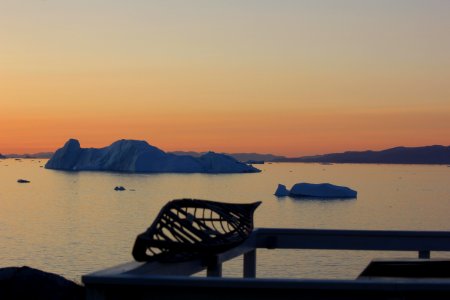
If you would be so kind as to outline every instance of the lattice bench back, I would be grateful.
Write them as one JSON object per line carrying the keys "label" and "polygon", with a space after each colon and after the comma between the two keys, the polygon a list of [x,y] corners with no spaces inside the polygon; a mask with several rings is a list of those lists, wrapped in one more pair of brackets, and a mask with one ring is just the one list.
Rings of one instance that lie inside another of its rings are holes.
{"label": "lattice bench back", "polygon": [[151,261],[176,262],[192,259],[204,255],[223,252],[241,243],[249,236],[253,229],[253,215],[255,210],[262,202],[257,202],[249,204],[235,204],[193,199],[171,200],[163,207],[155,220],[147,231],[137,236],[132,253],[134,258],[138,261]]}

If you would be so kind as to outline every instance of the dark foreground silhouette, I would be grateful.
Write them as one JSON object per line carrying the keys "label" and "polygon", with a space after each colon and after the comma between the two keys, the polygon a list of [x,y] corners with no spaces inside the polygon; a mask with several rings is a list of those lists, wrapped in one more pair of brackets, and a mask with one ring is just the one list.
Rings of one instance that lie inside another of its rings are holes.
{"label": "dark foreground silhouette", "polygon": [[84,287],[55,274],[45,272],[25,266],[21,267],[9,267],[0,269],[0,299],[37,299],[56,300],[63,299],[72,300],[85,299],[85,294]]}

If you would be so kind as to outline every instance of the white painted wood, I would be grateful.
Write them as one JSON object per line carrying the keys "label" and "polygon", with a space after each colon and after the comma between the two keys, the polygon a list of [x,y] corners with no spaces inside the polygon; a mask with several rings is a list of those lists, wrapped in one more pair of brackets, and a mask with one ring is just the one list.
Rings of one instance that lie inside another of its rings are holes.
{"label": "white painted wood", "polygon": [[244,278],[255,278],[256,276],[256,248],[255,250],[248,252],[244,254],[243,270],[243,274]]}
{"label": "white painted wood", "polygon": [[430,256],[430,251],[426,250],[420,250],[418,253],[418,257],[421,259],[430,259],[431,255]]}
{"label": "white painted wood", "polygon": [[[246,288],[258,290],[263,289],[322,289],[326,288],[339,290],[344,289],[385,289],[394,291],[398,289],[409,291],[422,288],[432,291],[446,291],[450,297],[450,280],[443,279],[435,280],[413,280],[393,279],[388,282],[380,280],[320,280],[316,281],[306,280],[278,279],[256,279],[256,248],[283,249],[319,249],[352,250],[414,251],[419,253],[419,259],[430,259],[430,251],[450,251],[450,232],[414,231],[380,231],[356,230],[293,229],[259,228],[255,230],[247,241],[239,246],[222,253],[215,255],[211,262],[211,257],[178,263],[160,263],[156,262],[146,263],[130,262],[83,276],[82,280],[88,290],[88,299],[105,299],[108,290],[119,287],[127,288],[138,287],[159,288],[163,286],[181,288],[185,287],[194,288],[210,287],[239,289]],[[245,279],[217,278],[222,275],[222,264],[227,261],[244,254],[243,273]],[[189,276],[206,269],[208,278],[191,277]],[[260,292],[263,297],[265,292]]]}

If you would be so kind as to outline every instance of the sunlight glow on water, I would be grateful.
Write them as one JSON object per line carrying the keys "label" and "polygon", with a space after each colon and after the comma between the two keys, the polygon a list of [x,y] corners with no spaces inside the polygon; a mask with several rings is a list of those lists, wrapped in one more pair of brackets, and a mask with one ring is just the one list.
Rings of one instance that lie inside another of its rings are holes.
{"label": "sunlight glow on water", "polygon": [[[229,202],[245,202],[264,201],[255,214],[255,227],[323,228],[338,229],[450,230],[450,220],[448,216],[450,205],[450,168],[443,166],[338,164],[332,165],[287,163],[258,165],[264,172],[253,174],[216,175],[196,174],[132,174],[89,172],[78,173],[47,170],[41,167],[46,161],[25,159],[19,161],[8,159],[0,161],[0,267],[26,265],[57,273],[77,281],[83,274],[132,260],[131,251],[135,236],[149,226],[162,206],[169,200],[179,198],[195,198]],[[351,278],[355,277],[373,257],[415,257],[417,253],[403,253],[340,251],[258,250],[257,277]],[[294,183],[303,181],[315,183],[328,182],[339,185],[345,185],[358,191],[358,200],[297,200],[272,196],[279,182],[285,184],[290,188]],[[237,259],[224,265],[224,276],[241,276],[242,260]],[[128,191],[118,192],[113,190],[118,184],[126,187]],[[29,184],[20,184],[15,181],[20,178],[31,180]]]}

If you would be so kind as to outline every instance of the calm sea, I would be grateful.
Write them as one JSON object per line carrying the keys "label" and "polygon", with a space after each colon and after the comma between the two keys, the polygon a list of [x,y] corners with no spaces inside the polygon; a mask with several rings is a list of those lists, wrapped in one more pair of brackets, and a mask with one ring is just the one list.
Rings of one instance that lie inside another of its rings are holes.
{"label": "calm sea", "polygon": [[[355,229],[446,230],[450,230],[450,168],[446,166],[342,164],[327,165],[315,164],[287,163],[258,165],[264,172],[253,174],[218,175],[192,174],[127,174],[92,172],[77,173],[47,170],[42,167],[46,161],[26,159],[20,160],[0,160],[0,267],[26,265],[59,274],[80,282],[80,275],[132,260],[131,249],[136,235],[144,231],[151,223],[160,209],[168,200],[188,197],[238,203],[258,201],[264,202],[257,210],[255,216],[255,227]],[[416,253],[338,251],[258,250],[257,277],[354,278],[373,257],[415,257]],[[358,198],[354,200],[297,200],[272,196],[279,182],[289,187],[296,182],[329,183],[348,186],[358,191]],[[241,260],[237,259],[224,265],[224,276],[241,276]],[[126,187],[128,191],[118,192],[113,190],[118,184]],[[19,178],[31,180],[28,184],[16,183]],[[446,253],[431,253],[436,257],[449,257]]]}

